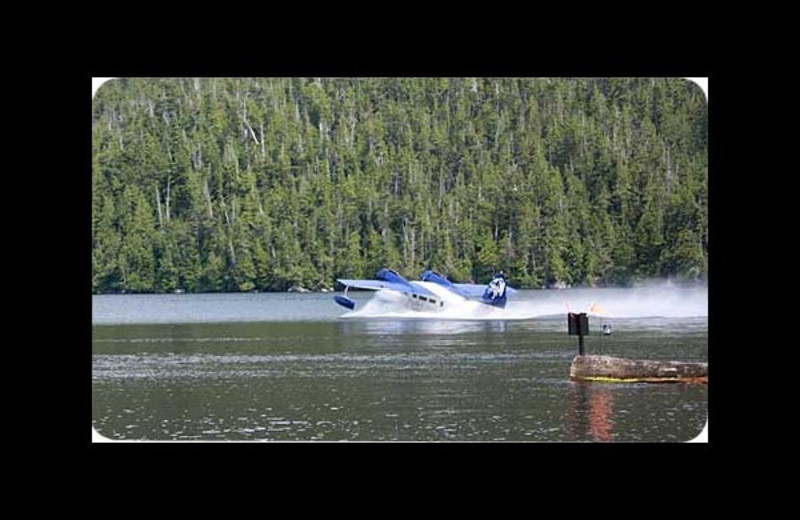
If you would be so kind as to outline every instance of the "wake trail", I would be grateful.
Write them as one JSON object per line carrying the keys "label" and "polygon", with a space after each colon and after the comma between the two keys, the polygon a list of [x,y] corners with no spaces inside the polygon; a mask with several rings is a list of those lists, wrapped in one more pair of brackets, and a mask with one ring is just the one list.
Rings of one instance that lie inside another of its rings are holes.
{"label": "wake trail", "polygon": [[627,289],[570,289],[557,291],[549,290],[524,290],[518,292],[515,299],[509,301],[505,309],[489,307],[476,301],[448,302],[446,308],[439,312],[429,311],[415,311],[408,308],[403,297],[394,295],[386,291],[379,291],[359,309],[344,314],[340,318],[373,318],[463,320],[524,320],[564,316],[568,312],[584,312],[609,318],[647,318],[651,317],[682,318],[708,317],[708,296],[706,288],[679,288],[662,286]]}

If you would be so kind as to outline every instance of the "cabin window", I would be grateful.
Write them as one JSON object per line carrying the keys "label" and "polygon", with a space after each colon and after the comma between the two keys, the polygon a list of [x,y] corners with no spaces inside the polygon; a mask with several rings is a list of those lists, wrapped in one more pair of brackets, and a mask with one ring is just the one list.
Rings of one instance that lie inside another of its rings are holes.
{"label": "cabin window", "polygon": [[415,299],[417,298],[417,294],[413,294],[410,296],[414,299]]}
{"label": "cabin window", "polygon": [[428,298],[424,296],[419,296],[419,298],[422,302],[423,301],[427,302],[428,300]]}
{"label": "cabin window", "polygon": [[443,301],[442,301],[440,302],[439,303],[440,307],[443,307]]}

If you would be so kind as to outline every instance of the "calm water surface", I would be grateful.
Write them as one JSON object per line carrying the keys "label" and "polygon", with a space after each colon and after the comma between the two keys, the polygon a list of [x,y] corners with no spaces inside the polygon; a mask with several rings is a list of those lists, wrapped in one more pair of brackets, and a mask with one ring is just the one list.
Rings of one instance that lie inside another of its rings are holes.
{"label": "calm water surface", "polygon": [[[344,310],[333,303],[331,294],[234,294],[93,296],[93,427],[109,439],[337,441],[688,441],[699,435],[706,421],[708,388],[704,385],[588,384],[569,382],[569,365],[576,352],[576,339],[566,335],[565,309],[585,311],[592,300],[601,303],[607,317],[591,317],[592,335],[586,341],[588,352],[639,358],[708,361],[707,297],[705,289],[659,288],[549,291],[522,291],[508,307],[515,319],[499,321],[372,318],[342,319]],[[350,293],[361,307],[373,294]],[[612,336],[598,335],[602,323],[613,325]]]}

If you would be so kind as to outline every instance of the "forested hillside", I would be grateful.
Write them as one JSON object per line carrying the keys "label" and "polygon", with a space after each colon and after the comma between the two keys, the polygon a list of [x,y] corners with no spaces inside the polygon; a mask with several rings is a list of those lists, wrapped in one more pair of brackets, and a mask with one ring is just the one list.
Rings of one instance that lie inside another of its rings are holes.
{"label": "forested hillside", "polygon": [[295,285],[315,289],[333,287],[335,277],[372,278],[380,267],[391,267],[412,279],[429,267],[460,281],[487,282],[493,270],[504,269],[513,287],[625,284],[644,277],[706,278],[707,274],[707,103],[698,86],[683,79],[321,79],[117,79],[104,84],[93,99],[92,292],[129,292],[285,290]]}

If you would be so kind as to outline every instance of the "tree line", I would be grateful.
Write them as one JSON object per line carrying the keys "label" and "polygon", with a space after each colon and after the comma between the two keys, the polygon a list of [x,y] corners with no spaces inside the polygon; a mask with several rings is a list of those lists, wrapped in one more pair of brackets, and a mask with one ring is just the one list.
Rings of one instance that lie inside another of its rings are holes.
{"label": "tree line", "polygon": [[457,281],[482,283],[501,268],[516,287],[624,285],[641,278],[666,277],[695,280],[707,277],[707,101],[698,86],[684,79],[381,78],[116,79],[104,84],[92,100],[92,289],[94,293],[136,292],[281,291],[292,287],[331,288],[336,277],[371,278],[382,267],[390,267],[412,278],[431,267]]}

